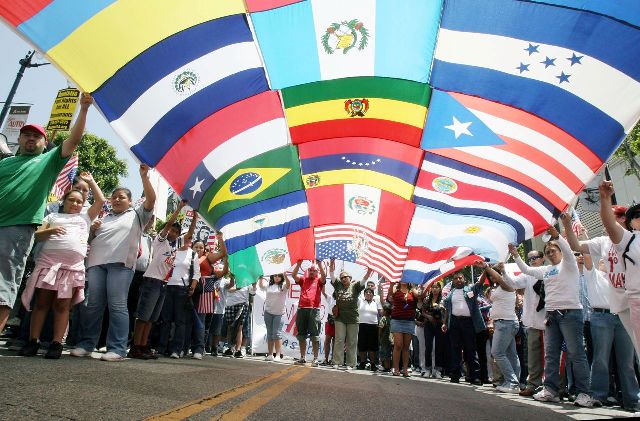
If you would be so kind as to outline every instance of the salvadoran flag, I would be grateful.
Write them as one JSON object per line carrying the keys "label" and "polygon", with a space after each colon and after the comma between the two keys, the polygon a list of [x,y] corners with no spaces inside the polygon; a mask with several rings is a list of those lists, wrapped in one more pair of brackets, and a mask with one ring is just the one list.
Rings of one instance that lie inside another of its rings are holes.
{"label": "salvadoran flag", "polygon": [[434,88],[467,94],[510,105],[536,115],[560,128],[581,141],[604,162],[640,117],[640,33],[638,28],[599,14],[550,5],[512,0],[493,0],[489,2],[479,2],[475,0],[448,0],[444,8],[430,83]]}
{"label": "salvadoran flag", "polygon": [[233,210],[225,214],[217,221],[216,225],[223,234],[228,253],[231,254],[264,241],[285,237],[288,234],[309,227],[309,213],[306,200],[305,192],[301,190],[265,200]]}
{"label": "salvadoran flag", "polygon": [[441,8],[443,0],[310,0],[259,13],[251,13],[251,18],[273,90],[311,82],[357,76],[381,76],[425,82],[428,78]]}
{"label": "salvadoran flag", "polygon": [[407,239],[406,245],[423,247],[433,250],[437,250],[454,247],[468,247],[476,254],[484,256],[493,261],[504,261],[507,255],[507,248],[509,243],[517,243],[517,233],[511,225],[492,219],[478,216],[460,215],[447,213],[431,208],[417,206],[414,215]]}
{"label": "salvadoran flag", "polygon": [[408,255],[402,275],[402,280],[406,282],[418,284],[423,284],[427,287],[432,283],[444,277],[453,272],[471,264],[479,260],[484,260],[481,256],[475,255],[469,247],[458,247],[434,251],[420,247],[410,247]]}

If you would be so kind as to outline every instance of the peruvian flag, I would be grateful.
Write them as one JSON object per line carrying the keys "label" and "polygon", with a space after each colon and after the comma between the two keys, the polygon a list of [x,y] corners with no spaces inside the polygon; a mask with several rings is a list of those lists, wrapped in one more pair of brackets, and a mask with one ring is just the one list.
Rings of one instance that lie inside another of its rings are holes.
{"label": "peruvian flag", "polygon": [[392,193],[370,186],[351,184],[343,184],[317,187],[306,190],[311,226],[318,226],[338,224],[354,224],[364,226],[389,238],[397,244],[405,244],[415,207],[415,204]]}

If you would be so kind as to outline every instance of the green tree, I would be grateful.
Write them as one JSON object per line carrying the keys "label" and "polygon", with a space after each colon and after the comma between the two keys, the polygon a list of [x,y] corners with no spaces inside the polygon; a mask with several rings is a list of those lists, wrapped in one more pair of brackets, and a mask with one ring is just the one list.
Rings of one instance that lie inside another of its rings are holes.
{"label": "green tree", "polygon": [[640,165],[636,159],[640,154],[640,123],[638,123],[631,131],[613,155],[615,157],[623,159],[626,163],[628,168],[625,175],[635,175],[640,182]]}
{"label": "green tree", "polygon": [[[107,140],[90,133],[85,133],[80,144],[76,150],[79,156],[79,171],[87,171],[91,173],[98,184],[105,194],[109,195],[115,188],[119,186],[120,178],[128,175],[127,162],[117,158],[116,151],[114,147],[110,145]],[[55,145],[59,145],[69,136],[69,132],[57,132],[53,141]]]}

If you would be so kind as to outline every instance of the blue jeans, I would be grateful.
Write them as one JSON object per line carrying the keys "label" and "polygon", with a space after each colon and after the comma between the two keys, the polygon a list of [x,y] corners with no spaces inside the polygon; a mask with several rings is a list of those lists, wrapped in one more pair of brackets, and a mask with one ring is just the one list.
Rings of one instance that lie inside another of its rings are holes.
{"label": "blue jeans", "polygon": [[[185,309],[185,305],[187,298],[187,288],[182,286],[172,286],[166,286],[165,299],[161,313],[163,322],[162,330],[160,335],[158,351],[162,353],[166,350],[170,353],[180,353],[183,349],[185,341],[187,317],[191,318],[192,310]],[[172,321],[175,325],[174,334],[170,343],[168,345]]]}
{"label": "blue jeans", "polygon": [[[442,324],[438,322],[434,324],[426,320],[424,328],[425,346],[425,356],[426,368],[427,370],[432,368],[432,353],[435,354],[435,369],[442,371],[445,366],[445,336],[441,329]],[[434,344],[434,337],[435,339],[435,347]]]}
{"label": "blue jeans", "polygon": [[494,320],[494,331],[491,350],[493,356],[504,377],[504,381],[503,386],[514,388],[519,386],[520,366],[516,348],[516,342],[515,337],[519,330],[519,322],[510,320]]}
{"label": "blue jeans", "polygon": [[273,315],[265,311],[264,314],[264,321],[266,326],[267,334],[267,340],[275,340],[282,339],[282,335],[283,323],[282,315]]}
{"label": "blue jeans", "polygon": [[584,325],[582,310],[577,309],[573,310],[565,310],[547,311],[548,324],[544,333],[545,349],[544,386],[548,388],[554,393],[558,394],[560,390],[560,379],[559,375],[561,347],[563,339],[566,343],[567,349],[567,361],[571,361],[573,366],[574,383],[577,393],[589,394],[589,368],[584,347],[583,325]]}
{"label": "blue jeans", "polygon": [[76,345],[88,351],[93,351],[99,339],[105,307],[108,306],[109,314],[109,325],[106,342],[107,351],[116,353],[124,357],[127,353],[127,344],[129,328],[129,317],[127,305],[127,298],[130,284],[134,274],[134,270],[126,267],[119,262],[90,267],[87,271],[86,296],[86,309],[82,313],[81,324],[82,338]]}
{"label": "blue jeans", "polygon": [[638,396],[640,392],[637,379],[634,372],[634,350],[632,342],[628,334],[624,328],[618,316],[613,314],[594,311],[591,316],[591,332],[593,344],[593,361],[591,369],[591,388],[594,398],[603,402],[607,399],[609,392],[609,364],[612,344],[615,348],[617,369],[621,387],[624,407],[631,408],[638,404]]}

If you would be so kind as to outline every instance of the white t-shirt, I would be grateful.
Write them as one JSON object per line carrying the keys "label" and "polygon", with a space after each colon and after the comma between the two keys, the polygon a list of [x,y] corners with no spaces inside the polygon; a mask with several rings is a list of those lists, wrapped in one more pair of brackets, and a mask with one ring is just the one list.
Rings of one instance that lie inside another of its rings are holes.
{"label": "white t-shirt", "polygon": [[192,278],[193,279],[188,279],[192,260],[193,253],[191,249],[181,250],[176,251],[173,266],[173,271],[167,285],[176,286],[190,286],[192,280],[195,279],[200,279],[200,266],[197,257],[197,253],[195,256],[194,272]]}
{"label": "white t-shirt", "polygon": [[608,299],[610,306],[610,310],[614,313],[619,313],[629,308],[628,300],[625,291],[625,267],[613,244],[608,236],[601,236],[580,243],[587,245],[594,265],[597,269],[600,258],[604,260],[606,276],[610,283],[610,287],[608,291]]}
{"label": "white t-shirt", "polygon": [[175,256],[175,247],[164,237],[158,234],[152,243],[153,253],[153,257],[146,270],[143,276],[154,279],[165,280],[166,277],[173,264],[173,260]]}
{"label": "white t-shirt", "polygon": [[519,256],[515,259],[516,263],[522,272],[544,281],[546,311],[562,310],[567,309],[582,309],[582,305],[580,301],[580,290],[579,273],[576,259],[568,243],[563,237],[559,237],[557,241],[560,247],[562,254],[562,259],[560,263],[556,265],[545,265],[538,267],[531,267],[525,264]]}
{"label": "white t-shirt", "polygon": [[282,288],[278,285],[269,285],[265,288],[263,288],[266,292],[265,304],[264,308],[265,312],[267,312],[272,315],[281,315],[285,313],[285,303],[287,295],[289,291],[284,282],[282,282]]}
{"label": "white t-shirt", "polygon": [[585,280],[588,299],[592,308],[610,309],[610,304],[609,299],[611,287],[605,273],[597,269],[587,270],[585,266],[583,269],[583,275]]}
{"label": "white t-shirt", "polygon": [[637,230],[632,232],[625,230],[621,242],[615,245],[616,250],[622,262],[624,252],[634,233],[635,237],[629,248],[628,256],[635,261],[635,264],[631,263],[627,258],[626,264],[625,281],[626,294],[630,297],[635,298],[640,298],[640,231]]}
{"label": "white t-shirt", "polygon": [[53,235],[43,243],[42,251],[49,250],[67,250],[76,252],[84,257],[87,253],[87,243],[91,221],[90,217],[85,213],[74,214],[56,213],[52,213],[43,218],[43,225],[49,225],[50,228],[61,226],[65,228],[67,234],[61,235]]}
{"label": "white t-shirt", "polygon": [[540,330],[545,330],[545,326],[546,312],[544,307],[539,311],[536,310],[539,302],[539,295],[534,291],[533,287],[538,280],[534,277],[526,274],[520,274],[513,278],[512,279],[506,270],[503,274],[503,278],[513,289],[524,289],[524,299],[522,317],[522,323],[527,327]]}
{"label": "white t-shirt", "polygon": [[95,234],[95,238],[91,242],[91,248],[88,257],[86,267],[88,268],[94,266],[111,263],[123,263],[125,267],[134,269],[138,255],[140,239],[144,228],[152,216],[152,211],[144,209],[144,205],[141,205],[135,209],[130,208],[119,214],[110,213],[102,219],[102,224]]}
{"label": "white t-shirt", "polygon": [[452,298],[452,315],[457,316],[466,317],[470,317],[470,312],[464,296],[464,290],[461,288],[453,288],[453,286],[451,290]]}
{"label": "white t-shirt", "polygon": [[491,290],[490,300],[492,304],[490,311],[490,315],[491,319],[496,320],[502,319],[503,320],[518,320],[515,311],[516,294],[514,290],[510,292],[503,289],[498,285],[496,288]]}
{"label": "white t-shirt", "polygon": [[228,289],[225,287],[230,283],[230,279],[226,278],[223,278],[218,280],[214,283],[214,287],[218,294],[218,298],[215,303],[214,310],[214,314],[224,314],[226,305],[226,300]]}
{"label": "white t-shirt", "polygon": [[359,298],[359,324],[378,324],[378,309],[381,309],[381,305],[379,301],[380,300],[376,301],[374,297],[370,303],[365,298]]}
{"label": "white t-shirt", "polygon": [[234,291],[228,291],[226,299],[226,307],[230,307],[235,305],[249,302],[249,288],[250,287],[246,286],[242,288]]}

